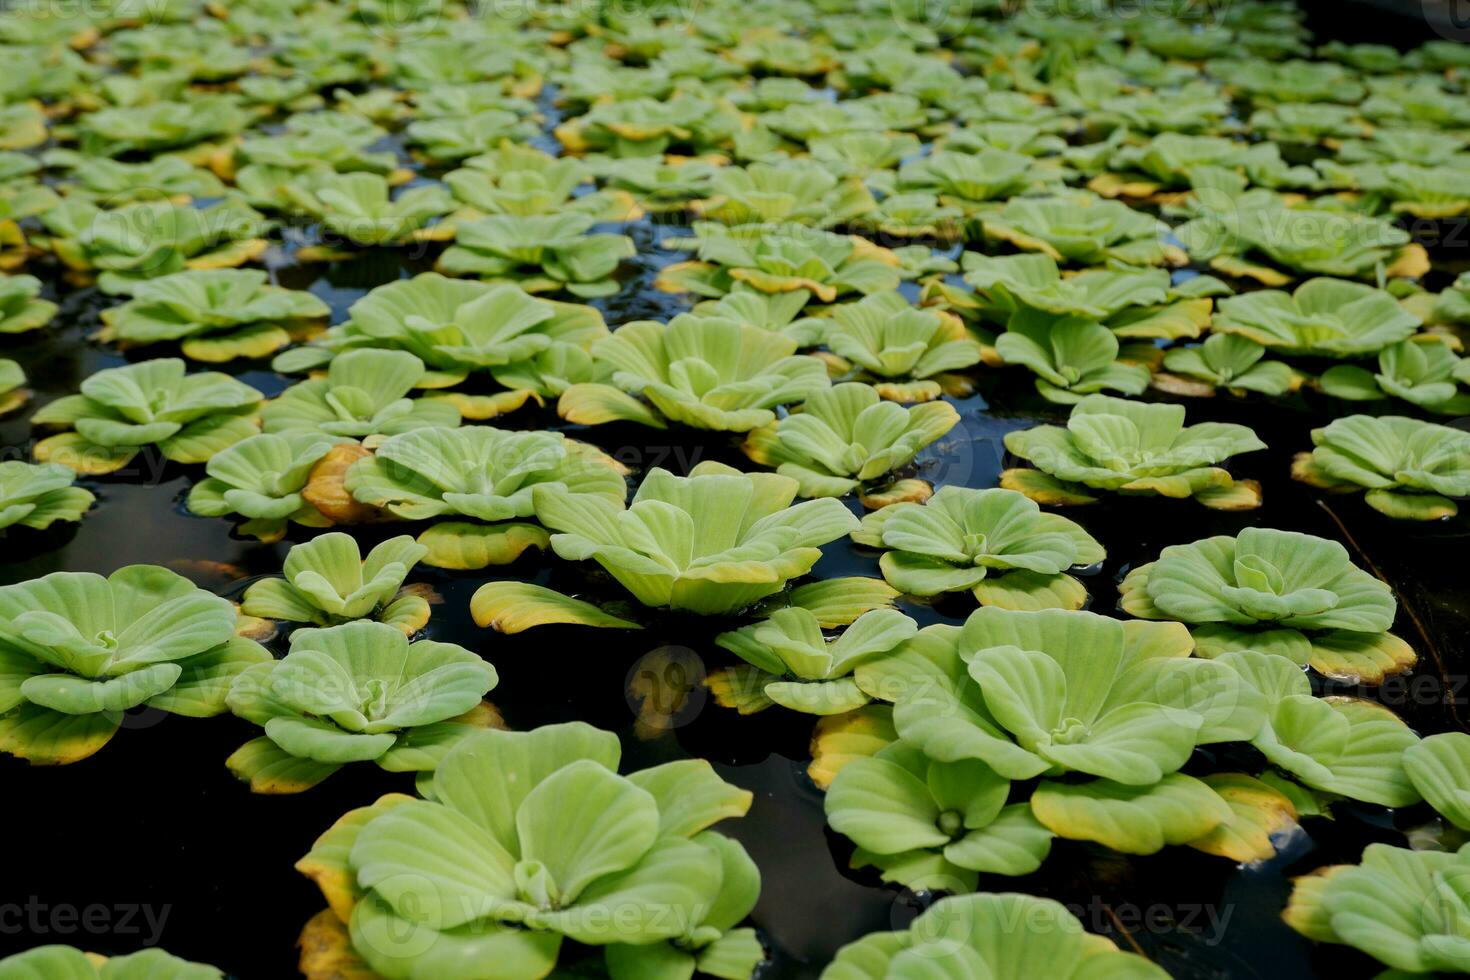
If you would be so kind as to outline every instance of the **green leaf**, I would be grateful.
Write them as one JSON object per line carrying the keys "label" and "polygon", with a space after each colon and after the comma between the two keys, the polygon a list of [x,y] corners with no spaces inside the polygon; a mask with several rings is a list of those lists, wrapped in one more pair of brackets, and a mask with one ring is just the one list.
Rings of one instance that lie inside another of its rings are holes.
{"label": "green leaf", "polygon": [[566,596],[549,589],[528,583],[506,581],[488,583],[477,590],[472,597],[470,607],[472,615],[478,626],[492,628],[504,633],[518,633],[537,626],[564,623],[604,628],[640,629],[642,625],[607,614],[592,604]]}
{"label": "green leaf", "polygon": [[1443,816],[1460,829],[1470,829],[1470,736],[1460,732],[1448,732],[1430,736],[1405,749],[1403,760],[1404,769],[1416,790]]}
{"label": "green leaf", "polygon": [[1031,798],[1032,811],[1040,822],[1061,837],[1097,842],[1119,852],[1131,854],[1153,854],[1169,844],[1183,844],[1202,837],[1233,818],[1231,807],[1204,782],[1180,773],[1171,773],[1153,785],[1126,786],[1104,780],[1073,784],[1043,783]]}

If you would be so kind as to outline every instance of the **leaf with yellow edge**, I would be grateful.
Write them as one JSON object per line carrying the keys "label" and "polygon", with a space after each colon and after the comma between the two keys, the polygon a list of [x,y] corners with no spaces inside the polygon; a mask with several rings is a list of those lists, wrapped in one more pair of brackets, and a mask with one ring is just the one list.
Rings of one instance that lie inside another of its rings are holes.
{"label": "leaf with yellow edge", "polygon": [[261,257],[268,250],[269,244],[265,239],[247,239],[228,243],[219,248],[198,255],[190,259],[185,263],[188,268],[197,270],[235,268]]}
{"label": "leaf with yellow edge", "polygon": [[1205,776],[1203,780],[1229,805],[1233,815],[1208,834],[1188,843],[1191,847],[1244,864],[1267,860],[1277,853],[1272,838],[1286,833],[1296,826],[1297,813],[1290,799],[1278,790],[1249,775],[1238,773],[1219,773]]}
{"label": "leaf with yellow edge", "polygon": [[1332,865],[1318,869],[1309,874],[1293,879],[1293,889],[1287,906],[1282,913],[1282,918],[1293,930],[1314,941],[1336,943],[1341,941],[1331,926],[1330,917],[1322,899],[1329,881],[1334,876],[1353,867],[1352,865]]}
{"label": "leaf with yellow edge", "polygon": [[1401,248],[1394,262],[1383,271],[1387,278],[1401,278],[1416,279],[1421,278],[1431,270],[1431,262],[1426,249],[1417,242]]}
{"label": "leaf with yellow edge", "polygon": [[447,392],[430,396],[430,398],[441,398],[453,404],[465,419],[474,420],[486,420],[518,410],[530,401],[534,401],[538,406],[544,405],[544,401],[538,393],[527,389],[518,389],[486,395],[474,395],[458,392]]}
{"label": "leaf with yellow edge", "polygon": [[1360,489],[1358,485],[1334,479],[1316,464],[1312,452],[1299,452],[1294,456],[1290,471],[1293,479],[1311,486],[1331,492],[1346,492]]}
{"label": "leaf with yellow edge", "polygon": [[1162,185],[1155,181],[1132,177],[1128,175],[1109,172],[1104,172],[1091,179],[1087,184],[1087,188],[1102,197],[1109,198],[1125,197],[1144,200],[1162,189]]}
{"label": "leaf with yellow edge", "polygon": [[364,504],[354,499],[344,486],[345,473],[354,462],[372,455],[367,449],[355,443],[343,443],[333,447],[313,468],[302,492],[303,498],[333,524],[351,524],[387,520],[391,516],[378,508]]}
{"label": "leaf with yellow edge", "polygon": [[348,811],[317,838],[308,854],[296,862],[294,868],[317,885],[328,903],[330,912],[343,921],[350,920],[354,907],[364,894],[358,887],[355,874],[350,867],[349,857],[361,829],[373,819],[404,803],[410,802],[415,798],[401,793],[389,793],[378,798],[374,803]]}
{"label": "leaf with yellow edge", "polygon": [[1308,661],[1312,668],[1329,678],[1354,684],[1379,685],[1388,677],[1404,673],[1417,663],[1417,655],[1407,642],[1392,633],[1362,633],[1343,630],[1334,631],[1310,637],[1311,651]]}
{"label": "leaf with yellow edge", "polygon": [[39,462],[49,462],[66,466],[83,475],[106,475],[121,470],[138,455],[139,449],[135,447],[108,448],[93,444],[77,432],[69,431],[50,436],[37,443],[32,450],[35,459]]}
{"label": "leaf with yellow edge", "polygon": [[378,974],[372,971],[352,947],[350,935],[342,920],[328,908],[319,913],[306,923],[297,941],[299,951],[298,970],[308,980],[381,980]]}
{"label": "leaf with yellow edge", "polygon": [[263,358],[289,345],[292,340],[290,333],[279,325],[267,323],[257,323],[223,335],[188,338],[181,343],[181,351],[189,359],[206,363],[222,363],[237,359],[258,359]]}
{"label": "leaf with yellow edge", "polygon": [[26,702],[0,717],[0,753],[12,755],[36,765],[66,765],[86,759],[104,747],[120,727],[121,715],[111,712],[70,715]]}
{"label": "leaf with yellow edge", "polygon": [[1045,609],[1081,610],[1086,606],[1089,595],[1083,583],[1071,575],[1039,573],[1025,569],[1015,569],[998,576],[988,576],[972,589],[973,594],[982,605],[1022,611],[1033,611]]}
{"label": "leaf with yellow edge", "polygon": [[15,411],[24,405],[31,398],[31,390],[23,388],[19,388],[10,391],[0,396],[0,417]]}
{"label": "leaf with yellow edge", "polygon": [[1040,504],[1054,506],[1068,506],[1095,503],[1098,498],[1086,494],[1074,485],[1066,483],[1039,470],[1028,468],[1012,468],[1003,471],[1000,476],[1000,484],[1002,488],[1018,491]]}
{"label": "leaf with yellow edge", "polygon": [[478,625],[509,634],[518,633],[537,626],[556,624],[570,624],[602,628],[641,629],[642,625],[609,614],[592,604],[531,583],[508,581],[486,583],[476,591],[470,602],[471,614]]}
{"label": "leaf with yellow edge", "polygon": [[808,775],[820,789],[827,789],[838,772],[848,763],[859,758],[870,757],[898,738],[892,719],[892,707],[884,704],[871,704],[843,714],[820,717],[809,744],[812,758],[807,770]]}
{"label": "leaf with yellow edge", "polygon": [[1165,372],[1158,372],[1152,375],[1150,382],[1151,387],[1164,393],[1181,397],[1213,397],[1216,393],[1216,387],[1208,383]]}
{"label": "leaf with yellow edge", "polygon": [[741,715],[754,714],[773,706],[776,702],[766,695],[765,686],[774,680],[774,676],[754,666],[739,664],[711,672],[705,679],[706,686],[720,706],[736,710]]}
{"label": "leaf with yellow edge", "polygon": [[1293,281],[1293,277],[1270,267],[1249,262],[1234,256],[1221,255],[1211,260],[1209,264],[1212,269],[1233,277],[1251,279],[1267,287],[1278,287],[1287,285]]}
{"label": "leaf with yellow edge", "polygon": [[1224,511],[1239,511],[1250,510],[1260,507],[1262,502],[1262,494],[1259,482],[1254,480],[1237,480],[1229,485],[1202,489],[1196,492],[1194,496],[1200,503],[1212,509]]}
{"label": "leaf with yellow edge", "polygon": [[440,522],[419,534],[418,543],[430,549],[422,560],[426,565],[457,570],[475,570],[489,566],[510,564],[532,547],[544,551],[550,544],[550,534],[538,525],[523,523],[484,525],[465,522]]}
{"label": "leaf with yellow edge", "polygon": [[294,756],[281,749],[267,737],[258,737],[244,744],[226,759],[226,766],[239,780],[249,783],[252,793],[274,795],[291,795],[310,789],[340,769],[340,765],[322,763]]}
{"label": "leaf with yellow edge", "polygon": [[934,492],[933,485],[927,481],[915,478],[899,480],[869,492],[860,494],[859,498],[863,506],[873,511],[895,503],[908,502],[921,504],[932,496]]}
{"label": "leaf with yellow edge", "polygon": [[886,381],[876,382],[872,385],[883,399],[903,404],[928,402],[939,398],[944,392],[939,382],[927,379],[907,382],[896,382]]}
{"label": "leaf with yellow edge", "polygon": [[[786,595],[784,604],[805,609],[813,614],[822,629],[831,629],[852,624],[862,614],[875,609],[894,608],[895,601],[901,593],[882,579],[865,577],[845,577],[804,584],[794,588]],[[762,610],[766,613],[782,605],[779,595],[770,600]]]}
{"label": "leaf with yellow edge", "polygon": [[1100,779],[1084,783],[1057,783],[1044,780],[1030,799],[1033,813],[1041,823],[1061,837],[1098,843],[1124,854],[1153,854],[1169,844],[1184,844],[1204,836],[1234,816],[1229,804],[1201,780],[1175,771],[1157,783],[1145,786],[1130,786]]}
{"label": "leaf with yellow edge", "polygon": [[631,421],[662,430],[668,426],[656,412],[633,396],[610,385],[595,383],[570,385],[559,397],[556,410],[562,418],[575,424],[596,425],[619,421]]}
{"label": "leaf with yellow edge", "polygon": [[1137,307],[1126,310],[1110,318],[1106,324],[1119,339],[1162,339],[1173,340],[1198,338],[1210,324],[1214,301],[1208,297],[1182,300],[1162,306]]}

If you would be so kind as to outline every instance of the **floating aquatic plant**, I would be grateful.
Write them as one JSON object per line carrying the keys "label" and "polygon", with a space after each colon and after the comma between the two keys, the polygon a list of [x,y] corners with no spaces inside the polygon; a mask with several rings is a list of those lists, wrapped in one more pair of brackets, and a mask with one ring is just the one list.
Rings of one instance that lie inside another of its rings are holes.
{"label": "floating aquatic plant", "polygon": [[384,622],[411,636],[429,621],[430,607],[426,597],[403,588],[403,582],[413,567],[428,551],[407,534],[380,542],[364,558],[355,539],[341,532],[329,532],[292,547],[284,560],[282,578],[266,578],[252,584],[241,598],[241,611],[249,616],[327,626],[363,619]]}
{"label": "floating aquatic plant", "polygon": [[1392,518],[1432,520],[1456,514],[1459,507],[1453,499],[1470,495],[1470,435],[1459,429],[1401,416],[1378,417],[1355,415],[1336,420],[1312,431],[1313,451],[1299,454],[1292,468],[1293,478],[1333,491],[1365,490],[1365,503]]}

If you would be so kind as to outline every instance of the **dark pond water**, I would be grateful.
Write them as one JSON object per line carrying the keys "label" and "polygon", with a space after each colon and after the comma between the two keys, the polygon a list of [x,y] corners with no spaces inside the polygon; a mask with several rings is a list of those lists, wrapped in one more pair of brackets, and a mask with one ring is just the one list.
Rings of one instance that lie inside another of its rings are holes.
{"label": "dark pond water", "polygon": [[[348,767],[311,792],[284,798],[255,797],[224,768],[224,758],[256,732],[238,719],[191,720],[143,712],[96,757],[69,767],[42,770],[0,757],[7,846],[0,878],[0,955],[50,941],[121,953],[152,941],[250,980],[295,975],[295,936],[322,904],[317,888],[290,867],[337,816],[388,791],[411,791],[411,780],[366,766]],[[930,899],[881,884],[873,873],[846,871],[851,846],[825,829],[820,794],[805,776],[812,719],[778,709],[745,718],[703,699],[697,676],[731,661],[711,640],[727,624],[628,610],[648,625],[642,632],[591,631],[557,625],[510,637],[477,628],[468,618],[468,600],[479,584],[497,578],[532,580],[616,605],[625,595],[598,572],[538,556],[486,574],[420,570],[412,578],[439,593],[429,634],[477,650],[495,665],[502,680],[491,696],[512,728],[579,719],[620,732],[631,769],[686,756],[708,757],[727,779],[756,793],[750,815],[723,828],[743,842],[762,869],[765,888],[753,917],[772,953],[765,980],[814,978],[838,947],[870,931],[902,926]],[[1303,398],[1266,403],[1222,398],[1191,403],[1191,417],[1249,423],[1273,448],[1235,461],[1236,474],[1262,482],[1265,506],[1247,514],[1220,514],[1188,501],[1110,499],[1073,515],[1106,545],[1110,558],[1088,581],[1093,611],[1114,609],[1120,575],[1166,546],[1259,523],[1337,538],[1399,591],[1399,631],[1421,655],[1415,671],[1380,690],[1352,692],[1380,699],[1425,734],[1464,726],[1466,641],[1470,620],[1462,555],[1470,529],[1467,518],[1425,526],[1390,522],[1353,498],[1323,499],[1288,477],[1290,459],[1341,407]],[[1345,947],[1314,948],[1279,921],[1292,875],[1356,856],[1371,841],[1395,842],[1433,818],[1425,807],[1394,813],[1367,806],[1341,806],[1331,819],[1309,819],[1273,861],[1246,869],[1183,847],[1135,860],[1075,842],[1059,842],[1041,872],[1024,879],[982,879],[981,889],[1028,891],[1068,902],[1090,928],[1144,952],[1178,978],[1371,977],[1377,966]],[[289,545],[315,532],[294,527],[285,541],[270,546],[232,536],[230,522],[188,516],[181,501],[197,471],[145,456],[127,473],[86,482],[100,502],[80,525],[0,538],[0,583],[62,570],[110,571],[127,563],[162,563],[232,598],[258,577],[277,572]],[[939,485],[993,487],[1003,466],[1003,433],[1064,414],[1036,396],[1023,372],[976,371],[977,394],[957,402],[963,423],[920,457],[917,474]],[[21,362],[37,395],[25,411],[0,422],[5,458],[29,458],[29,412],[122,358],[87,339],[106,300],[93,291],[60,289],[63,313],[50,331],[0,344],[0,354]],[[349,304],[377,284],[429,268],[433,257],[380,252],[328,266],[294,264],[288,246],[268,256],[275,279],[325,298],[340,322]],[[743,463],[734,442],[617,426],[575,431],[641,472],[655,465],[681,472],[704,458]],[[610,323],[675,312],[682,305],[647,288],[658,266],[678,257],[656,247],[665,230],[643,223],[627,229],[641,246],[620,295],[602,304]],[[838,541],[815,569],[817,577],[879,574],[874,556]],[[662,730],[636,724],[641,704],[629,684],[652,676],[656,692],[678,706]],[[962,621],[972,607],[965,601],[901,606],[922,623]],[[270,395],[289,383],[261,362],[229,369]],[[532,409],[497,424],[571,430],[550,411]],[[1197,771],[1257,766],[1248,749],[1226,758],[1197,757]],[[404,528],[357,528],[368,544]]]}

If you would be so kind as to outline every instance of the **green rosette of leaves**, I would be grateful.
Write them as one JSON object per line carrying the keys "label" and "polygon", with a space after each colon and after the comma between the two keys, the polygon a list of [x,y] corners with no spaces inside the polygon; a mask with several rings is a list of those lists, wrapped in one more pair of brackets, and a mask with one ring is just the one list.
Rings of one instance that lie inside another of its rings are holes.
{"label": "green rosette of leaves", "polygon": [[747,980],[765,956],[753,929],[737,927],[753,907],[760,889],[759,872],[739,844],[708,828],[747,811],[752,794],[722,781],[704,760],[682,760],[619,776],[620,747],[614,735],[576,721],[522,732],[486,731],[464,738],[445,755],[424,787],[429,799],[390,796],[343,816],[296,866],[319,885],[330,906],[338,955],[388,980],[452,976],[465,980],[538,980],[554,971],[565,940],[603,949],[612,980],[703,974]]}
{"label": "green rosette of leaves", "polygon": [[804,290],[787,293],[764,293],[742,286],[716,300],[703,300],[691,311],[694,316],[732,319],[743,324],[786,335],[796,342],[799,349],[820,346],[823,326],[819,317],[802,315],[812,295]]}
{"label": "green rosette of leaves", "polygon": [[1060,902],[1024,894],[1005,892],[949,897],[934,904],[905,931],[873,933],[843,947],[821,975],[821,980],[908,980],[915,977],[954,975],[958,977],[1046,977],[1070,980],[1164,980],[1169,974],[1142,956],[1118,950],[1109,939],[1085,932],[1082,923]]}
{"label": "green rosette of leaves", "polygon": [[533,498],[538,519],[554,531],[549,544],[560,557],[574,561],[593,559],[645,605],[709,615],[734,614],[783,589],[788,581],[808,573],[822,555],[819,547],[856,529],[859,521],[838,501],[829,497],[792,504],[800,488],[796,480],[775,473],[744,473],[707,460],[680,478],[658,467],[648,473],[627,507],[610,499],[554,487],[536,488]]}
{"label": "green rosette of leaves", "polygon": [[934,400],[943,392],[937,376],[979,364],[984,350],[956,316],[932,309],[914,307],[898,292],[884,292],[836,307],[824,322],[822,343],[861,377],[871,379],[884,399],[905,402]]}
{"label": "green rosette of leaves", "polygon": [[662,270],[654,285],[664,291],[720,298],[741,283],[761,292],[776,294],[804,290],[824,303],[832,303],[841,295],[854,292],[863,295],[893,291],[904,277],[899,256],[860,237],[839,235],[795,225],[752,224],[729,227],[711,222],[696,222],[689,246],[697,249],[698,260],[672,264]]}
{"label": "green rosette of leaves", "polygon": [[312,180],[306,188],[287,184],[284,191],[298,209],[318,221],[329,236],[358,246],[381,247],[404,245],[424,235],[431,224],[454,209],[454,200],[442,186],[430,185],[409,188],[394,196],[387,178],[379,174],[360,173],[326,174]]}
{"label": "green rosette of leaves", "polygon": [[773,611],[766,620],[718,635],[715,642],[755,669],[733,673],[725,680],[733,688],[721,703],[728,701],[744,715],[778,704],[794,711],[818,715],[837,715],[866,705],[871,698],[859,689],[852,675],[858,665],[884,655],[917,632],[917,623],[897,610],[881,608],[862,613],[835,638],[825,636],[820,616],[808,608],[793,606]]}
{"label": "green rosette of leaves", "polygon": [[509,563],[530,547],[545,548],[546,530],[526,519],[538,516],[532,493],[535,488],[555,486],[577,499],[593,499],[619,509],[628,493],[623,471],[612,459],[587,445],[549,431],[505,431],[482,425],[457,429],[423,428],[385,439],[373,455],[354,463],[346,472],[345,487],[354,499],[401,519],[416,521],[448,517],[422,533],[418,540],[429,549],[424,563],[438,567],[469,569]]}
{"label": "green rosette of leaves", "polygon": [[67,764],[87,758],[102,748],[119,729],[125,712],[144,706],[187,717],[209,717],[225,711],[225,696],[232,678],[251,665],[271,660],[269,653],[256,642],[235,635],[236,611],[232,605],[163,567],[133,564],[104,577],[93,573],[58,572],[0,589],[0,727],[0,751],[37,764]]}
{"label": "green rosette of leaves", "polygon": [[885,881],[896,882],[909,888],[963,893],[975,891],[979,873],[1020,876],[1037,870],[1048,855],[1054,835],[1033,816],[1027,802],[1008,803],[1012,783],[979,760],[939,761],[901,740],[887,745],[868,757],[853,759],[838,771],[823,802],[830,827],[856,844],[850,863],[852,868],[877,867]]}
{"label": "green rosette of leaves", "polygon": [[497,150],[466,160],[465,166],[446,175],[444,181],[454,196],[464,207],[455,218],[471,218],[494,214],[525,215],[546,215],[569,211],[585,213],[605,222],[637,220],[644,213],[627,191],[615,189],[597,190],[578,195],[577,190],[592,177],[586,163],[574,158],[554,158],[533,147],[503,144]]}
{"label": "green rosette of leaves", "polygon": [[1404,807],[1420,801],[1420,794],[1407,770],[1409,755],[1419,743],[1419,737],[1391,710],[1373,701],[1345,696],[1315,697],[1308,676],[1284,656],[1245,648],[1219,655],[1214,662],[1226,665],[1266,701],[1266,722],[1249,741],[1271,764],[1325,798],[1344,797],[1386,807]]}
{"label": "green rosette of leaves", "polygon": [[104,328],[98,336],[126,347],[179,342],[181,351],[190,359],[211,363],[266,356],[288,345],[296,335],[330,315],[328,304],[309,292],[271,285],[265,271],[237,269],[190,269],[141,283],[134,290],[130,300],[102,314]]}
{"label": "green rosette of leaves", "polygon": [[857,177],[837,177],[819,163],[799,159],[770,163],[752,163],[747,168],[731,167],[718,170],[711,181],[710,197],[692,203],[691,207],[696,215],[730,225],[790,223],[822,228],[851,223],[873,210],[875,203],[870,192]]}
{"label": "green rosette of leaves", "polygon": [[1029,309],[1012,314],[1005,331],[995,341],[996,352],[1008,363],[1025,366],[1035,374],[1035,388],[1047,400],[1062,404],[1075,404],[1087,395],[1109,390],[1131,395],[1141,394],[1147,389],[1152,374],[1146,364],[1119,360],[1120,343],[1116,335],[1101,323],[1080,317],[1056,315]]}
{"label": "green rosette of leaves", "polygon": [[[316,368],[344,350],[360,347],[402,349],[418,357],[429,369],[416,385],[425,388],[447,388],[465,380],[471,373],[485,372],[510,391],[529,392],[542,397],[555,397],[572,384],[593,379],[591,344],[610,335],[600,312],[593,307],[532,297],[518,286],[447,278],[435,272],[377,287],[349,308],[349,321],[332,329],[320,340],[278,356],[273,366],[288,373]],[[486,417],[484,398],[450,392],[448,396],[470,417]]]}
{"label": "green rosette of leaves", "polygon": [[1467,894],[1467,880],[1470,876],[1470,844],[1455,851],[1418,851],[1376,842],[1364,848],[1360,863],[1326,866],[1294,880],[1294,887],[1283,918],[1295,931],[1314,941],[1352,946],[1392,968],[1379,976],[1424,976],[1470,972],[1470,898]]}
{"label": "green rosette of leaves", "polygon": [[26,527],[42,531],[58,521],[79,522],[95,501],[95,495],[84,488],[75,486],[76,472],[68,467],[52,463],[32,464],[14,460],[0,462],[0,536],[10,527]]}
{"label": "green rosette of leaves", "polygon": [[830,388],[830,380],[825,363],[814,357],[796,354],[797,341],[789,336],[722,317],[679,314],[666,324],[653,321],[632,321],[591,346],[595,369],[607,375],[611,383],[574,384],[563,392],[558,403],[558,414],[572,422],[588,425],[623,420],[664,428],[667,420],[696,428],[716,431],[745,432],[773,423],[777,407],[800,402]]}
{"label": "green rosette of leaves", "polygon": [[1228,423],[1201,423],[1186,427],[1184,406],[1135,402],[1102,395],[1088,395],[1073,406],[1066,427],[1044,425],[1007,433],[1003,440],[1008,451],[1034,464],[1036,470],[1012,469],[1002,473],[1002,486],[1021,491],[1041,503],[1058,504],[1087,503],[1095,500],[1084,488],[1124,493],[1196,499],[1207,506],[1223,509],[1247,509],[1260,505],[1259,489],[1250,481],[1235,481],[1228,471],[1216,465],[1238,454],[1267,448],[1247,426]]}
{"label": "green rosette of leaves", "polygon": [[1125,623],[1092,613],[1063,610],[1018,611],[985,607],[971,614],[963,627],[928,626],[890,654],[860,665],[854,673],[860,691],[894,703],[893,723],[901,742],[937,762],[980,762],[1006,780],[1043,779],[1030,798],[1031,816],[1056,836],[1097,842],[1122,853],[1150,854],[1169,844],[1197,843],[1205,850],[1210,834],[1234,821],[1230,805],[1210,784],[1179,772],[1197,746],[1252,739],[1266,718],[1264,697],[1226,664],[1190,656],[1194,642],[1180,624]]}
{"label": "green rosette of leaves", "polygon": [[1062,516],[1042,512],[1035,502],[1014,490],[942,487],[926,503],[900,502],[877,510],[863,518],[861,529],[850,536],[860,545],[886,549],[879,561],[885,581],[905,594],[931,598],[948,592],[971,591],[982,604],[1017,609],[1063,608],[1080,609],[1088,599],[1085,587],[1067,572],[1101,562],[1105,556],[1104,547],[1078,524]]}
{"label": "green rosette of leaves", "polygon": [[455,744],[486,727],[496,717],[481,700],[499,682],[495,669],[473,652],[454,644],[425,640],[410,643],[403,631],[393,624],[359,621],[322,629],[300,629],[292,634],[290,651],[283,660],[264,662],[241,673],[230,686],[227,705],[234,714],[264,729],[265,734],[245,744],[226,761],[232,772],[259,793],[295,793],[311,788],[350,762],[371,762],[390,772],[430,772]]}
{"label": "green rosette of leaves", "polygon": [[1120,585],[1121,609],[1138,617],[1182,622],[1193,629],[1202,656],[1217,656],[1230,650],[1256,650],[1280,655],[1299,665],[1310,664],[1323,675],[1359,683],[1381,683],[1384,677],[1408,669],[1417,659],[1409,645],[1389,631],[1398,607],[1389,586],[1353,564],[1345,548],[1337,542],[1294,531],[1249,526],[1234,537],[1220,535],[1162,549],[1159,560],[1133,568]]}
{"label": "green rosette of leaves", "polygon": [[28,275],[6,275],[0,272],[0,334],[18,334],[42,328],[52,321],[59,308],[56,303],[40,298],[42,284],[39,279]]}
{"label": "green rosette of leaves", "polygon": [[334,437],[358,439],[371,446],[387,437],[420,428],[457,428],[461,423],[460,411],[450,400],[406,397],[423,380],[426,370],[422,361],[406,351],[361,349],[347,351],[331,361],[325,377],[307,379],[290,387],[260,410],[264,432],[307,431]]}
{"label": "green rosette of leaves", "polygon": [[940,151],[904,163],[898,170],[896,187],[902,191],[928,191],[936,194],[941,205],[958,209],[968,217],[998,210],[1004,200],[1027,190],[1039,183],[1037,162],[1029,156],[987,146],[975,153]]}
{"label": "green rosette of leaves", "polygon": [[107,295],[128,295],[142,282],[189,269],[234,268],[261,256],[269,245],[262,236],[268,226],[262,215],[233,197],[205,208],[148,200],[106,211],[84,199],[68,199],[40,217],[47,234],[43,240],[66,267],[97,275],[97,286]]}
{"label": "green rosette of leaves", "polygon": [[428,550],[406,534],[383,541],[362,557],[357,541],[346,533],[329,532],[292,547],[284,560],[284,578],[268,578],[253,583],[242,596],[241,611],[249,616],[326,626],[364,619],[387,623],[409,636],[426,626],[431,612],[427,599],[403,588],[404,579]]}
{"label": "green rosette of leaves", "polygon": [[530,293],[563,290],[584,298],[614,295],[620,287],[614,276],[620,262],[636,253],[633,240],[621,234],[588,233],[597,220],[592,216],[574,211],[550,215],[495,215],[457,225],[453,245],[443,253],[436,266],[439,272],[513,282]]}
{"label": "green rosette of leaves", "polygon": [[1245,337],[1275,352],[1294,355],[1348,359],[1376,353],[1413,335],[1420,325],[1419,318],[1399,304],[1388,292],[1360,283],[1321,277],[1307,280],[1290,293],[1280,290],[1260,290],[1222,299],[1211,326],[1215,332]]}
{"label": "green rosette of leaves", "polygon": [[1460,383],[1470,383],[1470,363],[1455,353],[1447,339],[1435,334],[1424,334],[1384,347],[1377,356],[1377,373],[1356,365],[1335,365],[1323,373],[1318,382],[1322,390],[1331,396],[1352,401],[1378,401],[1397,398],[1436,414],[1459,415],[1470,413],[1470,395],[1460,390]]}
{"label": "green rosette of leaves", "polygon": [[1459,506],[1453,498],[1470,496],[1470,435],[1460,429],[1406,417],[1354,415],[1336,420],[1311,432],[1315,449],[1297,456],[1292,469],[1294,479],[1335,492],[1365,491],[1365,503],[1389,517],[1413,520],[1435,520],[1457,514]]}
{"label": "green rosette of leaves", "polygon": [[1152,216],[1124,204],[1084,194],[1045,197],[1012,197],[999,210],[981,215],[982,229],[987,240],[1010,243],[1023,250],[1042,253],[1060,264],[1098,265],[1112,262],[1138,266],[1184,264],[1181,250],[1167,243],[1168,226]]}
{"label": "green rosette of leaves", "polygon": [[536,135],[536,128],[512,112],[497,108],[488,108],[469,115],[435,119],[421,119],[410,123],[405,132],[406,142],[432,163],[446,165],[477,154],[506,140],[516,141]]}
{"label": "green rosette of leaves", "polygon": [[1299,376],[1284,362],[1265,359],[1266,347],[1244,336],[1226,333],[1212,335],[1199,345],[1170,349],[1164,353],[1163,369],[1177,376],[1209,386],[1208,392],[1221,387],[1233,394],[1252,392],[1272,396],[1284,394],[1300,385]]}
{"label": "green rosette of leaves", "polygon": [[96,201],[106,201],[115,206],[136,201],[155,200],[164,197],[176,202],[185,202],[197,198],[224,197],[226,187],[215,174],[178,156],[166,155],[140,162],[128,162],[99,157],[87,157],[73,151],[57,149],[49,151],[42,157],[48,167],[64,168],[66,173],[62,188],[67,196]]}
{"label": "green rosette of leaves", "polygon": [[133,151],[154,151],[187,148],[207,140],[232,135],[246,128],[251,118],[232,96],[220,94],[196,95],[188,101],[161,100],[148,104],[102,108],[82,116],[78,125],[79,151],[89,156],[117,157]]}
{"label": "green rosette of leaves", "polygon": [[267,543],[281,540],[290,521],[309,527],[328,527],[333,521],[308,500],[305,492],[315,466],[338,444],[352,440],[299,430],[250,436],[211,457],[206,465],[206,478],[192,486],[185,505],[191,513],[204,517],[240,516],[246,519],[239,525],[239,531]]}
{"label": "green rosette of leaves", "polygon": [[205,462],[221,451],[259,431],[253,416],[263,397],[258,390],[218,371],[187,374],[184,361],[174,358],[161,358],[99,371],[82,380],[80,394],[62,397],[44,406],[31,416],[34,425],[64,427],[71,430],[47,437],[35,445],[34,454],[39,461],[60,463],[82,474],[96,475],[120,471],[148,446],[156,446],[166,459],[185,464]]}
{"label": "green rosette of leaves", "polygon": [[45,945],[0,960],[0,976],[7,980],[148,980],[165,976],[171,980],[224,980],[225,974],[215,967],[183,960],[160,949],[148,949],[122,956],[105,957],[62,945]]}
{"label": "green rosette of leaves", "polygon": [[741,448],[751,460],[798,480],[802,497],[841,497],[910,464],[918,452],[950,431],[959,421],[958,412],[947,402],[937,401],[909,407],[883,400],[875,388],[863,383],[843,383],[808,396],[800,410],[750,432]]}

